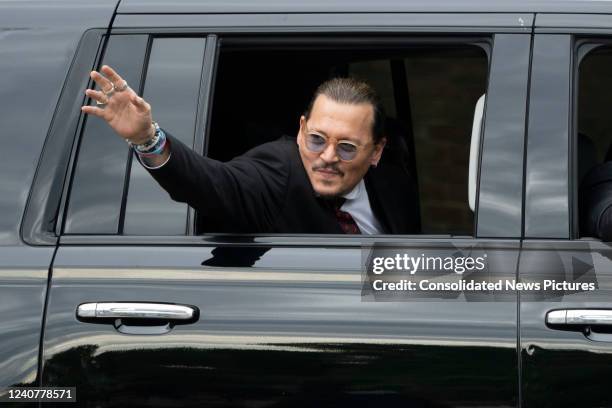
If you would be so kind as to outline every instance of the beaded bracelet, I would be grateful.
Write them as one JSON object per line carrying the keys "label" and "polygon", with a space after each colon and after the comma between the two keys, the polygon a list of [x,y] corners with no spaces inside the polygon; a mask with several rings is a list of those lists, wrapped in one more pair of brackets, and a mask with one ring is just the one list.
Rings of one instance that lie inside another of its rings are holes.
{"label": "beaded bracelet", "polygon": [[140,144],[136,144],[130,143],[130,145],[140,157],[150,157],[162,154],[167,140],[165,133],[162,131],[156,122],[152,122],[155,129],[154,136],[149,140],[144,143]]}
{"label": "beaded bracelet", "polygon": [[166,145],[167,140],[164,130],[159,129],[156,134],[157,138],[157,142],[145,151],[143,151],[137,148],[136,151],[139,156],[144,157],[148,157],[157,156],[162,154]]}
{"label": "beaded bracelet", "polygon": [[133,143],[129,141],[128,140],[129,145],[135,149],[137,151],[141,152],[145,152],[151,149],[151,147],[157,144],[159,136],[159,131],[160,129],[157,123],[153,121],[152,124],[154,126],[155,132],[154,130],[154,135],[148,140],[142,143],[138,144]]}

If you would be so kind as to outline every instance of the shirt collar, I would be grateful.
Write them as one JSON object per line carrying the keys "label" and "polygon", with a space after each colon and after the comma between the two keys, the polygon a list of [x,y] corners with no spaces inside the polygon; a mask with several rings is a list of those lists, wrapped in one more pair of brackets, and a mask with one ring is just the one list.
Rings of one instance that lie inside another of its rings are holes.
{"label": "shirt collar", "polygon": [[354,200],[360,197],[362,194],[364,187],[365,187],[363,179],[351,190],[351,191],[341,196],[343,197],[347,200]]}

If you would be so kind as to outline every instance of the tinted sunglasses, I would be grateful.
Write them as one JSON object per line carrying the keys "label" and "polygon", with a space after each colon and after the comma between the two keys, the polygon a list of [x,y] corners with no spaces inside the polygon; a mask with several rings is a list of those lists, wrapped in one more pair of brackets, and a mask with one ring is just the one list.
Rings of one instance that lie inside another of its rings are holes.
{"label": "tinted sunglasses", "polygon": [[[305,138],[305,144],[308,150],[315,153],[320,153],[325,150],[330,142],[328,138],[325,136],[314,133],[306,133]],[[351,142],[344,140],[336,142],[336,148],[335,150],[338,157],[343,161],[350,161],[354,159],[358,152],[359,146]]]}

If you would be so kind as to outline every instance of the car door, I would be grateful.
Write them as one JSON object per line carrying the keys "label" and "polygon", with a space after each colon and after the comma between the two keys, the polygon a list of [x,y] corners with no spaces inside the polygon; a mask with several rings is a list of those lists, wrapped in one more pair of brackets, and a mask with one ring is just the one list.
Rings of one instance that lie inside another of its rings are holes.
{"label": "car door", "polygon": [[605,87],[604,78],[609,66],[601,56],[609,47],[609,36],[612,32],[611,15],[569,15],[539,14],[536,19],[528,135],[525,216],[525,235],[520,264],[520,279],[525,282],[549,282],[549,287],[521,293],[520,319],[523,407],[599,407],[612,405],[612,400],[604,379],[610,376],[612,339],[606,318],[611,312],[610,289],[612,274],[610,244],[581,233],[579,216],[583,181],[589,178],[588,173],[601,165],[610,141],[607,132],[594,132],[594,126],[602,126],[609,116],[605,104],[595,98]]}
{"label": "car door", "polygon": [[90,30],[90,36],[83,38],[84,42],[94,36],[99,36],[92,48],[85,51],[89,60],[95,57],[100,36],[109,24],[114,10],[114,2],[101,0],[84,11],[77,2],[66,1],[59,5],[39,3],[35,8],[20,2],[3,2],[0,6],[0,114],[2,149],[0,156],[1,179],[0,184],[0,205],[2,212],[0,219],[0,406],[10,402],[17,406],[32,406],[35,402],[10,401],[9,387],[38,387],[41,331],[43,327],[45,299],[50,267],[55,252],[57,237],[36,245],[28,245],[23,228],[28,222],[24,215],[29,208],[38,206],[32,204],[30,190],[41,179],[37,169],[48,131],[58,125],[55,114],[57,101],[62,92],[65,78],[79,49],[78,44],[85,31]]}
{"label": "car door", "polygon": [[476,193],[473,233],[467,235],[353,236],[218,234],[194,235],[194,212],[184,204],[172,202],[147,176],[124,144],[96,119],[85,120],[73,159],[70,191],[65,191],[60,245],[53,264],[43,345],[43,386],[77,386],[77,399],[99,407],[144,404],[151,406],[371,406],[518,406],[517,305],[515,292],[497,303],[492,296],[479,300],[460,293],[450,299],[378,301],[364,294],[363,261],[381,246],[395,248],[418,257],[425,253],[442,257],[487,253],[489,273],[516,276],[522,214],[522,178],[508,175],[522,174],[524,130],[532,15],[338,14],[289,13],[252,15],[212,14],[145,14],[133,4],[120,8],[102,62],[116,66],[153,106],[156,120],[174,129],[198,152],[205,147],[215,78],[219,40],[236,34],[319,35],[335,31],[349,37],[393,30],[407,41],[423,37],[423,26],[431,34],[472,36],[490,44],[487,96],[481,142],[476,144]]}

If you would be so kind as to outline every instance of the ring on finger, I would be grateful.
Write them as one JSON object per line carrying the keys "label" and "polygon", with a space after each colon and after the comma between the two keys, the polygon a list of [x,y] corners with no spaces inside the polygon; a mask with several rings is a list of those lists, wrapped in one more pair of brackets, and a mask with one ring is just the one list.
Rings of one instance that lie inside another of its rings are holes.
{"label": "ring on finger", "polygon": [[108,103],[110,101],[106,97],[104,101],[96,100],[95,99],[96,105],[97,106],[101,108],[104,108]]}
{"label": "ring on finger", "polygon": [[110,90],[106,91],[103,90],[103,92],[109,99],[115,93],[116,89],[114,85],[115,84],[111,84],[111,86]]}
{"label": "ring on finger", "polygon": [[121,84],[122,85],[116,86],[113,83],[114,89],[116,92],[120,92],[124,91],[128,88],[128,84],[126,80],[123,80]]}

